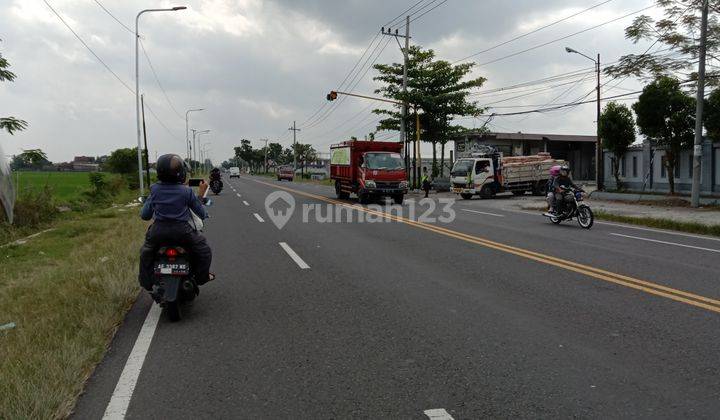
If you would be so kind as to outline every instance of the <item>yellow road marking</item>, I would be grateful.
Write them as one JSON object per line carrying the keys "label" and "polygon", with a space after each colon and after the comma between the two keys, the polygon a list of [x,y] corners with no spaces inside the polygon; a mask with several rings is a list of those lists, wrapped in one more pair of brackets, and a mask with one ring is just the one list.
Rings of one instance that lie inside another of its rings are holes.
{"label": "yellow road marking", "polygon": [[327,197],[305,192],[282,186],[252,179],[255,182],[272,187],[282,189],[295,194],[342,206],[382,217],[436,233],[518,256],[609,282],[688,304],[715,312],[720,314],[720,300],[714,299],[650,282],[563,259],[513,246],[504,244],[468,234],[395,215],[332,199]]}

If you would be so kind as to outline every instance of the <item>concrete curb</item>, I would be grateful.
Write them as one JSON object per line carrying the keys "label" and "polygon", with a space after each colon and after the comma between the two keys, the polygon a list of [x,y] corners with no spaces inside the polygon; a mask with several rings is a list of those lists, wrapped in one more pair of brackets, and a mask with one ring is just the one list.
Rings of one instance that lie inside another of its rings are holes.
{"label": "concrete curb", "polygon": [[[650,201],[665,201],[671,199],[676,199],[690,201],[690,197],[680,196],[659,195],[651,194],[629,193],[616,193],[599,191],[595,191],[590,194],[591,199],[629,202]],[[708,197],[700,197],[700,204],[705,205],[720,205],[720,197],[716,198]]]}

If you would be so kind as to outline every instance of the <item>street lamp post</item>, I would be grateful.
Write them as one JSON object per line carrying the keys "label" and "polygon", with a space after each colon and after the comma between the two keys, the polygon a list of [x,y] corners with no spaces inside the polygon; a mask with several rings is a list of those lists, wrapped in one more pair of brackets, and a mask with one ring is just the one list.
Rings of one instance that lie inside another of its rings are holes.
{"label": "street lamp post", "polygon": [[189,113],[192,112],[204,111],[204,108],[199,108],[197,109],[190,109],[186,111],[185,121],[186,123],[186,145],[187,159],[190,160],[191,158],[191,148],[189,136]]}
{"label": "street lamp post", "polygon": [[147,12],[178,11],[186,9],[185,5],[176,7],[157,9],[144,9],[137,14],[135,22],[135,74],[136,118],[138,153],[138,169],[139,179],[140,195],[144,196],[143,165],[141,135],[140,109],[139,78],[139,20],[141,15]]}
{"label": "street lamp post", "polygon": [[[200,136],[206,134],[210,133],[212,131],[210,130],[202,130],[204,131],[199,131],[197,134],[197,140],[199,143],[200,139]],[[198,161],[198,165],[199,167],[202,162],[204,164],[204,162],[203,162]],[[201,158],[202,160],[202,157]]]}
{"label": "street lamp post", "polygon": [[209,133],[212,130],[204,130],[200,131],[195,129],[190,129],[193,133],[192,148],[192,154],[191,158],[192,160],[197,162],[197,147],[196,139],[198,135]]}
{"label": "street lamp post", "polygon": [[602,144],[602,140],[600,136],[601,97],[601,88],[600,79],[601,75],[600,54],[597,55],[597,59],[592,58],[576,50],[569,47],[565,47],[566,53],[573,53],[578,54],[594,62],[596,67],[597,77],[597,84],[596,88],[597,92],[596,129],[596,155],[595,159],[596,163],[596,169],[595,174],[597,189],[602,191],[604,188],[604,162]]}

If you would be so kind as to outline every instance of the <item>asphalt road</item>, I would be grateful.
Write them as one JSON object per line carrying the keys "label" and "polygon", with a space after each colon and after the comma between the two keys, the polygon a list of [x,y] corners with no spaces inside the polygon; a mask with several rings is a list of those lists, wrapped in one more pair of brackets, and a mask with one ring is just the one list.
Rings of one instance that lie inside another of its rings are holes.
{"label": "asphalt road", "polygon": [[[148,298],[139,299],[113,342],[111,350],[88,383],[76,409],[75,418],[102,418],[110,402],[125,395],[127,418],[488,418],[554,418],[558,417],[639,418],[715,417],[720,413],[719,329],[720,325],[720,241],[715,239],[599,222],[589,232],[572,223],[555,226],[536,213],[500,211],[483,200],[457,201],[448,208],[414,198],[388,221],[380,212],[386,209],[357,205],[352,199],[338,204],[330,187],[245,177],[230,180],[210,211],[206,234],[214,252],[213,270],[219,279],[205,287],[178,324],[162,318],[150,332],[152,340],[138,364],[135,349],[141,327],[152,315]],[[287,191],[296,203],[292,218],[279,230],[265,210],[266,196],[275,191]],[[129,388],[117,382],[134,365],[139,373]],[[451,220],[417,220],[422,213],[434,218],[451,216]],[[343,222],[316,221],[334,216],[340,210]],[[306,221],[302,210],[312,207]]]}

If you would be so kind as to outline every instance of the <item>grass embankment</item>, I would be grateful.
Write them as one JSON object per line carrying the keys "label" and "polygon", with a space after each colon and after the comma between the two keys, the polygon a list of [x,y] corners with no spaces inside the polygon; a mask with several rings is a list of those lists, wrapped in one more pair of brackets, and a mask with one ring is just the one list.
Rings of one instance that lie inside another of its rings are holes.
{"label": "grass embankment", "polygon": [[677,221],[671,219],[644,217],[639,217],[619,215],[609,213],[602,211],[594,211],[594,214],[597,219],[636,225],[661,229],[673,230],[682,232],[699,234],[716,236],[720,236],[720,225],[710,225],[694,222]]}
{"label": "grass embankment", "polygon": [[143,239],[144,224],[137,215],[137,208],[122,207],[85,213],[70,219],[55,221],[53,230],[30,240],[22,245],[0,247],[0,325],[15,322],[17,327],[0,332],[0,417],[16,419],[31,418],[62,418],[68,415],[86,379],[103,356],[114,332],[137,295],[137,267],[138,251]]}

